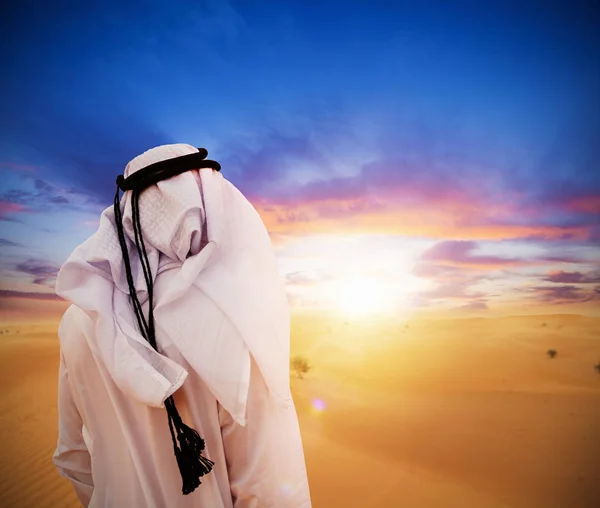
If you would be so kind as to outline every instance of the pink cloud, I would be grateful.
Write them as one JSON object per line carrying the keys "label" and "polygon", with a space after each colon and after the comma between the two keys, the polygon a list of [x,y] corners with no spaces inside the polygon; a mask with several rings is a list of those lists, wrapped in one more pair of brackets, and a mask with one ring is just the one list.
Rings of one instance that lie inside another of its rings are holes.
{"label": "pink cloud", "polygon": [[600,273],[586,274],[578,272],[552,271],[548,273],[548,276],[543,280],[550,282],[558,283],[577,284],[600,283]]}
{"label": "pink cloud", "polygon": [[[328,197],[323,193],[303,196],[301,191],[292,198],[273,200],[259,199],[251,200],[271,233],[293,234],[318,233],[367,233],[433,237],[449,239],[511,239],[520,238],[589,240],[593,234],[587,225],[539,225],[534,221],[515,224],[513,218],[520,213],[513,205],[484,202],[472,199],[466,194],[457,191],[453,194],[441,189],[439,195],[431,191],[423,195],[408,189],[400,189],[391,185],[389,189],[373,191],[367,190],[344,189],[332,192],[333,197]],[[488,257],[487,262],[509,264],[509,260]]]}
{"label": "pink cloud", "polygon": [[585,212],[600,215],[600,195],[589,195],[585,196],[581,196],[570,200],[564,203],[564,207],[571,210],[581,212]]}
{"label": "pink cloud", "polygon": [[12,201],[0,200],[0,220],[6,220],[11,215],[17,213],[30,211],[30,209],[22,204],[11,202]]}
{"label": "pink cloud", "polygon": [[436,244],[422,254],[420,258],[425,261],[431,261],[447,263],[453,265],[461,265],[494,268],[522,264],[522,260],[511,258],[505,258],[494,256],[479,256],[472,253],[478,249],[478,244],[473,241],[458,241],[446,240]]}
{"label": "pink cloud", "polygon": [[511,259],[494,256],[479,256],[473,253],[479,248],[477,242],[471,241],[449,241],[445,240],[437,243],[422,253],[412,271],[413,275],[431,280],[437,285],[432,289],[419,293],[419,297],[423,302],[430,303],[437,300],[456,301],[466,302],[456,309],[471,310],[487,310],[486,300],[489,295],[473,289],[474,285],[489,277],[489,271],[508,266],[521,263],[521,260]]}
{"label": "pink cloud", "polygon": [[413,267],[412,274],[429,280],[435,283],[435,286],[431,289],[419,292],[416,296],[422,305],[428,305],[439,300],[452,301],[456,300],[469,302],[476,301],[483,301],[487,295],[479,291],[473,291],[472,286],[478,283],[485,276],[485,272],[478,270],[474,270],[469,267],[457,266],[450,266],[428,262],[419,262]]}

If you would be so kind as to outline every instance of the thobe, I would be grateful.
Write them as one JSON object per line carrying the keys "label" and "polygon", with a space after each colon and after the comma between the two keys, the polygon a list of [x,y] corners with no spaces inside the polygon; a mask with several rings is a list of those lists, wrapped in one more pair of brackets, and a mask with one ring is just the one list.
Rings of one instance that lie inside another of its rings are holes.
{"label": "thobe", "polygon": [[[234,224],[241,225],[247,233],[260,226],[235,188],[211,170],[201,170],[196,176],[203,197],[199,225],[209,227],[193,255],[181,256],[171,252],[173,237],[162,247],[156,233],[149,248],[153,266],[156,335],[159,353],[151,349],[136,332],[114,247],[110,209],[104,212],[98,234],[74,252],[59,274],[56,291],[74,302],[63,317],[59,330],[61,349],[59,380],[59,435],[54,461],[60,473],[71,481],[83,505],[98,508],[177,507],[238,508],[253,507],[306,508],[311,506],[305,463],[297,417],[289,389],[288,366],[281,361],[289,352],[289,325],[264,239],[254,245]],[[201,478],[202,484],[190,495],[181,495],[181,479],[172,447],[163,401],[172,393],[184,422],[197,430],[207,444],[203,454],[215,463],[213,471]],[[198,226],[183,218],[177,235],[196,240],[197,235],[184,231]],[[186,145],[174,145],[166,151],[170,157],[191,151]],[[137,160],[138,168],[154,160],[146,153]],[[256,263],[254,273],[240,270],[251,260]],[[165,158],[163,146],[149,154]],[[244,241],[244,259],[234,247]],[[151,209],[141,201],[141,217]],[[161,190],[166,196],[176,188],[172,185]],[[262,290],[266,301],[256,301]],[[191,208],[179,200],[177,206]],[[164,208],[160,220],[164,223]]]}

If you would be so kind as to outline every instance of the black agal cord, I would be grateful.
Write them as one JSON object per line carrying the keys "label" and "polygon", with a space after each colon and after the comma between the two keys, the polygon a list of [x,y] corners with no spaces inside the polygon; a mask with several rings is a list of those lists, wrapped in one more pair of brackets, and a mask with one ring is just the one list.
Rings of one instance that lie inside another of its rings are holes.
{"label": "black agal cord", "polygon": [[[141,334],[155,350],[157,350],[153,314],[153,284],[149,261],[142,234],[139,212],[139,198],[144,189],[156,183],[193,169],[210,168],[220,171],[221,167],[218,162],[206,159],[208,151],[201,147],[198,152],[158,162],[145,167],[125,178],[121,174],[116,178],[117,188],[114,200],[114,211],[117,230],[125,267],[130,296]],[[184,424],[178,412],[173,397],[169,396],[165,402],[171,436],[175,455],[182,479],[182,493],[186,495],[194,491],[201,483],[200,478],[211,471],[214,463],[202,455],[205,443],[196,430]],[[142,267],[147,288],[149,301],[149,315],[146,321],[135,289],[122,220],[122,214],[120,206],[120,191],[132,191],[132,213],[135,241]]]}

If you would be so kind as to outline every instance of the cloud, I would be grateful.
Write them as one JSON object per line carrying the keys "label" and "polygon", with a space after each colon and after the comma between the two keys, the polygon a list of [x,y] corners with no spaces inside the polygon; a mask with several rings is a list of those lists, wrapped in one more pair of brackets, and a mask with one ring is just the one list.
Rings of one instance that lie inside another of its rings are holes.
{"label": "cloud", "polygon": [[321,282],[332,280],[333,278],[330,274],[320,273],[315,272],[311,273],[304,271],[297,271],[285,275],[285,281],[286,285],[293,286],[312,286],[317,284]]}
{"label": "cloud", "polygon": [[556,283],[579,284],[600,283],[600,273],[594,273],[586,274],[579,272],[551,271],[546,278],[542,279],[545,281]]}
{"label": "cloud", "polygon": [[583,259],[575,256],[564,255],[562,256],[545,256],[538,258],[540,262],[557,263],[569,263],[574,264],[578,263],[585,262]]}
{"label": "cloud", "polygon": [[576,221],[591,226],[598,223],[600,212],[600,174],[597,170],[600,159],[600,118],[595,112],[598,108],[600,95],[593,93],[571,110],[569,117],[565,116],[562,121],[555,126],[554,138],[545,143],[535,165],[533,165],[516,180],[516,185],[523,188],[523,198],[530,204],[527,209],[550,221]]}
{"label": "cloud", "polygon": [[52,203],[57,204],[68,204],[69,202],[69,200],[63,196],[55,196],[50,198],[49,197],[49,201]]}
{"label": "cloud", "polygon": [[475,291],[471,288],[482,280],[490,277],[489,272],[504,267],[518,264],[518,260],[491,256],[479,256],[473,253],[479,248],[477,243],[473,241],[442,241],[435,244],[420,255],[412,270],[412,274],[435,282],[436,286],[429,290],[419,293],[420,298],[430,301],[443,300],[465,300],[480,301],[486,295],[480,291]]}
{"label": "cloud", "polygon": [[[264,198],[251,201],[261,216],[270,233],[289,235],[314,234],[381,234],[461,240],[502,240],[506,239],[565,240],[581,242],[593,241],[591,230],[586,227],[541,226],[531,225],[487,224],[484,217],[478,222],[463,223],[457,214],[454,206],[445,207],[443,203],[405,204],[395,201],[393,197],[386,201],[381,197],[370,197],[342,201],[328,200],[301,203],[297,198],[290,202],[274,201]],[[503,264],[510,260],[501,260]]]}
{"label": "cloud", "polygon": [[427,279],[433,279],[439,281],[451,281],[456,280],[459,278],[464,278],[468,273],[470,277],[476,277],[473,275],[474,271],[471,268],[462,266],[456,266],[426,262],[416,262],[411,272],[415,276]]}
{"label": "cloud", "polygon": [[31,258],[17,264],[14,269],[18,272],[24,273],[33,277],[33,283],[40,285],[49,285],[56,277],[60,268],[60,267],[50,262],[38,259]]}
{"label": "cloud", "polygon": [[478,271],[463,267],[439,265],[427,263],[416,263],[411,274],[434,281],[434,287],[430,289],[416,293],[416,297],[421,303],[421,305],[429,305],[433,303],[441,301],[466,300],[480,300],[488,296],[484,292],[474,290],[471,288],[487,276],[484,272]]}
{"label": "cloud", "polygon": [[2,238],[0,238],[0,247],[23,247],[23,245],[19,243],[15,242]]}
{"label": "cloud", "polygon": [[287,300],[290,306],[295,308],[304,307],[318,307],[322,305],[322,302],[317,299],[308,297],[301,295],[288,291],[286,291]]}
{"label": "cloud", "polygon": [[306,214],[301,212],[298,213],[291,211],[286,213],[282,216],[277,216],[277,221],[281,223],[286,223],[286,224],[295,222],[306,223],[310,222],[310,218]]}
{"label": "cloud", "polygon": [[[265,185],[258,178],[248,196],[267,224],[269,231],[285,233],[320,232],[330,231],[355,233],[372,232],[410,236],[424,236],[460,240],[487,239],[513,239],[591,241],[595,238],[595,220],[563,220],[558,216],[549,221],[547,217],[523,208],[517,199],[500,195],[498,191],[481,189],[477,186],[475,176],[472,182],[444,181],[445,175],[429,168],[414,168],[414,173],[427,176],[417,176],[398,167],[368,169],[357,161],[358,175],[338,176],[333,173],[330,162],[325,162],[320,166],[312,162],[321,174],[320,179],[306,183],[291,183],[283,177],[289,164],[271,163],[273,175]],[[510,260],[498,260],[506,264]]]}
{"label": "cloud", "polygon": [[0,298],[19,298],[41,300],[52,300],[63,301],[63,299],[54,293],[28,292],[18,291],[14,290],[0,289]]}
{"label": "cloud", "polygon": [[559,286],[539,286],[528,288],[528,292],[532,293],[534,299],[542,303],[554,304],[583,303],[600,299],[600,287],[590,290],[581,288],[574,285],[563,285]]}
{"label": "cloud", "polygon": [[[375,232],[469,240],[476,239],[523,239],[591,242],[600,237],[597,227],[597,215],[590,215],[600,203],[600,180],[592,178],[588,188],[571,189],[563,195],[560,186],[556,190],[551,179],[513,181],[513,172],[469,146],[466,141],[447,133],[427,133],[416,136],[407,131],[405,140],[394,130],[394,139],[364,142],[358,134],[347,128],[341,141],[337,123],[330,125],[315,120],[294,136],[271,134],[253,140],[254,144],[250,149],[243,148],[227,165],[241,169],[238,184],[259,210],[270,231],[285,233],[324,232],[328,230],[347,232]],[[335,171],[335,163],[348,145],[362,147],[364,153],[346,164],[354,170],[346,174]],[[351,122],[351,113],[342,111],[337,116]],[[554,190],[541,196],[538,191],[546,187]],[[487,259],[505,264],[511,260],[495,260],[491,256]],[[558,206],[564,201],[572,202],[573,206]]]}
{"label": "cloud", "polygon": [[422,254],[419,259],[426,261],[441,262],[452,265],[460,265],[484,268],[497,268],[521,264],[523,260],[512,258],[505,258],[494,256],[484,256],[473,254],[479,247],[475,241],[443,241],[436,244]]}
{"label": "cloud", "polygon": [[34,181],[35,188],[46,193],[50,193],[53,191],[53,187],[43,180],[39,178],[35,178]]}
{"label": "cloud", "polygon": [[[519,193],[508,187],[505,168],[490,163],[459,140],[453,149],[450,140],[428,139],[425,133],[399,147],[385,139],[380,142],[362,140],[351,111],[333,109],[320,115],[315,112],[305,114],[300,120],[301,126],[295,129],[261,123],[256,126],[257,134],[245,139],[230,139],[228,145],[229,156],[224,158],[225,175],[245,193],[259,211],[271,233],[290,234],[329,232],[370,232],[459,239],[504,239],[513,238],[590,240],[594,239],[593,222],[584,214],[575,221],[565,210],[552,219],[527,204],[527,192]],[[75,107],[64,121],[58,122],[64,112],[50,109],[43,124],[38,125],[38,119],[19,118],[23,148],[39,165],[45,162],[44,177],[36,179],[37,191],[50,193],[50,184],[55,174],[98,202],[107,203],[114,189],[114,177],[134,155],[150,147],[174,141],[169,136],[139,113],[115,108],[111,115],[99,114],[91,119]],[[54,194],[45,197],[47,207],[73,204],[68,193],[55,186]],[[52,125],[62,123],[61,137],[57,139]],[[29,195],[13,196],[15,202],[28,202]],[[580,210],[587,209],[594,203],[592,196]],[[120,125],[128,125],[125,133]]]}
{"label": "cloud", "polygon": [[564,200],[563,205],[566,209],[572,210],[578,212],[582,212],[600,216],[600,194],[589,194],[587,195],[582,195],[572,198]]}
{"label": "cloud", "polygon": [[419,292],[416,296],[430,301],[437,300],[473,299],[481,298],[486,296],[485,294],[479,291],[471,291],[470,286],[476,281],[470,280],[464,280],[462,281],[456,281],[452,283],[440,283],[434,288],[430,290]]}
{"label": "cloud", "polygon": [[[474,301],[488,303],[493,294],[474,289],[481,282],[483,287],[487,287],[493,279],[509,280],[513,277],[539,277],[535,275],[525,275],[521,272],[509,273],[508,268],[555,263],[581,263],[583,259],[568,255],[558,256],[532,255],[525,257],[506,257],[476,254],[480,245],[475,241],[457,241],[445,240],[436,243],[421,254],[417,259],[412,271],[413,275],[433,281],[436,285],[431,289],[418,295],[424,302],[433,302],[448,300],[472,300],[466,306]],[[594,296],[574,285],[560,288],[549,286],[538,286],[527,291],[533,293],[532,298],[544,303],[555,303],[570,301],[583,302]],[[596,273],[585,274],[578,272],[552,271],[542,280],[546,282],[575,284],[600,282],[600,274]]]}
{"label": "cloud", "polygon": [[332,154],[328,154],[319,141],[325,139],[331,140],[334,136],[326,126],[310,121],[306,127],[310,131],[290,133],[279,132],[272,125],[257,135],[258,139],[234,141],[230,150],[231,154],[222,160],[224,168],[229,168],[229,177],[252,202],[278,202],[283,201],[290,205],[289,200],[306,201],[312,187],[306,184],[316,179],[322,180],[323,184],[336,176]]}
{"label": "cloud", "polygon": [[549,256],[545,255],[525,257],[505,257],[484,255],[478,255],[474,253],[480,248],[478,242],[471,240],[466,241],[444,240],[437,243],[421,254],[417,268],[425,277],[428,273],[435,273],[442,270],[449,272],[451,267],[460,267],[481,270],[494,270],[503,268],[554,263],[569,263],[574,264],[584,262],[581,258],[567,255],[559,256]]}
{"label": "cloud", "polygon": [[431,289],[418,293],[419,300],[428,304],[442,300],[448,301],[461,300],[467,301],[462,307],[472,305],[472,309],[476,310],[474,302],[485,303],[486,294],[472,288],[479,282],[490,277],[489,272],[515,263],[515,261],[493,256],[479,256],[472,254],[478,247],[477,243],[472,241],[441,241],[423,252],[413,267],[412,274],[433,281],[436,285]]}
{"label": "cloud", "polygon": [[473,300],[473,301],[455,308],[455,310],[463,310],[467,311],[478,310],[489,310],[489,308],[485,301],[481,300]]}
{"label": "cloud", "polygon": [[43,213],[58,211],[64,212],[69,211],[99,213],[101,206],[99,200],[89,195],[47,180],[29,175],[21,175],[14,187],[5,191],[0,197],[6,208],[14,213],[20,211]]}
{"label": "cloud", "polygon": [[28,212],[31,210],[23,204],[5,200],[0,199],[0,220],[14,221],[14,215],[20,213],[24,212]]}

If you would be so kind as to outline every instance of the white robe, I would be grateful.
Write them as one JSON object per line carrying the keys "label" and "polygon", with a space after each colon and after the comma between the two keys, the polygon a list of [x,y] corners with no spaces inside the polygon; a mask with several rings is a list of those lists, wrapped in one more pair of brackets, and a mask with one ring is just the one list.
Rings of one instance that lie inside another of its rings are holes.
{"label": "white robe", "polygon": [[[57,293],[74,302],[64,316],[59,329],[61,352],[59,383],[59,436],[54,461],[60,473],[71,481],[83,505],[98,508],[176,507],[239,508],[253,507],[306,508],[311,506],[305,463],[297,417],[289,388],[289,312],[266,231],[256,211],[222,175],[208,168],[161,182],[139,199],[142,229],[147,239],[154,283],[156,337],[159,352],[154,351],[138,333],[127,293],[119,247],[115,241],[114,216],[110,208],[103,213],[98,233],[76,249],[61,269],[57,281]],[[202,484],[190,495],[181,495],[181,481],[168,428],[164,400],[172,393],[184,422],[196,429],[206,442],[205,456],[215,462],[212,472],[202,478]],[[171,145],[146,152],[128,164],[128,174],[153,162],[195,151],[187,145]],[[147,315],[148,305],[133,244],[129,241],[136,289]],[[131,239],[131,207],[126,194],[124,220],[127,233]]]}

